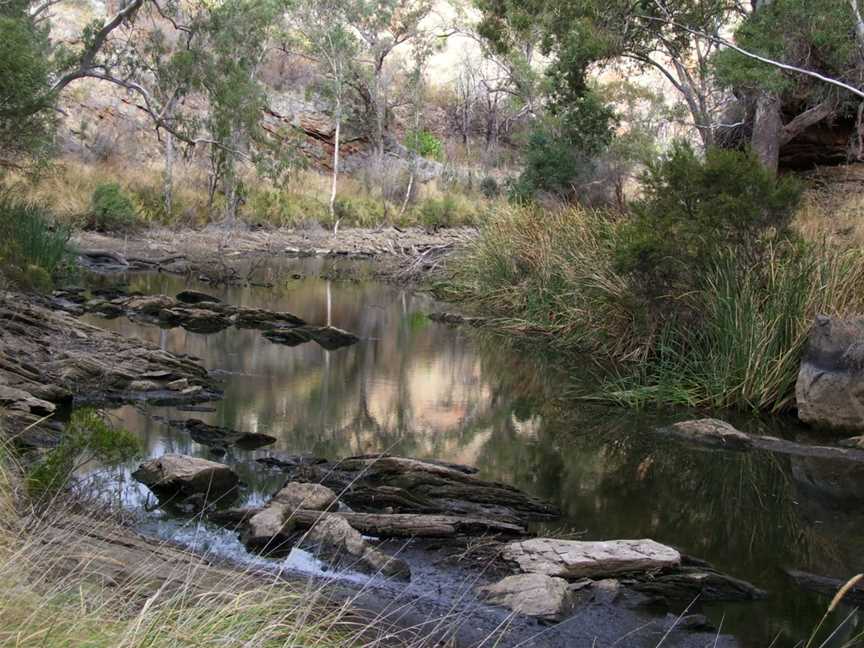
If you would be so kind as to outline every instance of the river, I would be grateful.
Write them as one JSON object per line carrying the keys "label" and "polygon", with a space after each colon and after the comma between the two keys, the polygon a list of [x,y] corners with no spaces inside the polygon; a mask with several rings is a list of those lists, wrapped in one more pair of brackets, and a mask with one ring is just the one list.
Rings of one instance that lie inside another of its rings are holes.
{"label": "river", "polygon": [[[430,297],[375,281],[330,281],[319,277],[327,262],[315,258],[276,263],[260,275],[274,287],[215,287],[167,274],[111,275],[92,280],[104,284],[128,281],[129,290],[172,295],[185,287],[203,290],[233,304],[289,311],[312,323],[331,324],[360,335],[360,344],[331,352],[311,343],[292,348],[270,343],[258,331],[229,329],[210,335],[88,315],[97,325],[199,357],[207,368],[224,374],[225,399],[211,404],[215,411],[191,413],[165,407],[124,407],[111,412],[119,424],[140,435],[150,457],[170,451],[212,458],[209,451],[159,419],[193,417],[236,430],[267,433],[278,438],[276,445],[252,452],[231,451],[223,460],[234,465],[249,488],[247,501],[262,501],[281,485],[282,477],[251,460],[274,452],[307,453],[329,458],[380,451],[476,465],[482,477],[504,481],[558,504],[565,515],[549,532],[579,532],[584,539],[651,538],[713,563],[717,568],[769,591],[768,601],[709,606],[705,611],[714,624],[749,648],[790,647],[807,638],[824,613],[828,598],[801,590],[782,570],[792,568],[844,579],[864,569],[864,469],[856,465],[755,452],[735,453],[694,448],[652,433],[658,425],[695,416],[685,412],[653,413],[635,412],[562,397],[566,385],[591,381],[591,371],[565,373],[529,348],[519,348],[500,337],[434,323],[424,315],[437,307]],[[184,525],[147,506],[147,492],[128,481],[128,470],[122,491],[126,504],[140,511],[145,529],[168,536],[193,538],[229,554],[243,553],[241,545],[223,532]],[[738,418],[733,423],[745,430],[801,438],[808,434],[788,419]],[[828,646],[841,646],[864,627],[859,614],[843,606],[825,623],[832,628],[852,614]],[[321,566],[299,553],[294,566],[314,571]]]}

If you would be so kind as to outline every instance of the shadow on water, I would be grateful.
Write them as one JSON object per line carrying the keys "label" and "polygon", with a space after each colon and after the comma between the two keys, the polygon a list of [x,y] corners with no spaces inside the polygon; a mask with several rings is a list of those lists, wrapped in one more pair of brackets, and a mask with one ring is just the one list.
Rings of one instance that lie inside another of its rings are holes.
{"label": "shadow on water", "polygon": [[[274,288],[213,287],[168,275],[129,275],[129,289],[171,295],[187,286],[207,291],[230,303],[292,312],[316,324],[330,324],[356,332],[364,340],[355,346],[330,353],[312,343],[290,348],[270,343],[256,331],[230,329],[208,336],[118,320],[91,319],[102,326],[201,358],[207,368],[225,371],[225,399],[213,404],[216,412],[182,412],[172,408],[123,408],[114,412],[123,425],[141,435],[151,456],[170,451],[208,457],[208,450],[153,417],[194,418],[244,431],[268,433],[279,439],[274,446],[253,452],[232,451],[224,460],[235,465],[249,489],[249,501],[262,501],[281,484],[280,477],[251,460],[278,451],[333,457],[380,451],[477,465],[484,477],[508,482],[557,503],[565,514],[560,525],[592,539],[651,537],[715,564],[720,569],[770,591],[765,602],[714,606],[706,610],[717,626],[736,635],[746,647],[791,646],[808,635],[827,607],[828,599],[799,589],[782,571],[788,567],[844,579],[864,569],[864,467],[843,462],[769,454],[710,451],[683,445],[651,433],[660,424],[688,417],[680,412],[666,415],[627,411],[559,397],[567,378],[529,349],[515,347],[503,339],[432,323],[423,315],[436,307],[427,296],[374,282],[336,283],[317,278],[281,279],[294,273],[313,274],[321,270],[312,260],[277,267]],[[790,421],[735,420],[743,429],[795,437],[806,434]],[[864,625],[856,613],[829,646],[839,646]],[[144,494],[138,489],[130,501],[143,507]],[[851,611],[841,608],[832,622],[834,626]],[[159,526],[161,518],[154,513],[150,523]]]}

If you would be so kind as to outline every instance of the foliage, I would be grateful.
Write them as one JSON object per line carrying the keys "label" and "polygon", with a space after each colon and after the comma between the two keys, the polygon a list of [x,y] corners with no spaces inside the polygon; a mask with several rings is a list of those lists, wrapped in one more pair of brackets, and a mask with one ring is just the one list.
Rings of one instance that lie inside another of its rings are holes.
{"label": "foliage", "polygon": [[493,176],[486,176],[481,180],[479,188],[481,193],[488,199],[496,198],[500,193],[500,187],[498,182]]}
{"label": "foliage", "polygon": [[520,199],[528,199],[539,193],[551,194],[563,199],[577,197],[579,185],[587,180],[595,169],[595,159],[612,141],[615,118],[613,110],[605,105],[595,93],[587,92],[571,103],[566,109],[550,116],[536,127],[531,134],[525,152],[525,167],[514,187],[514,196]]}
{"label": "foliage", "polygon": [[443,159],[444,155],[443,142],[432,133],[426,130],[411,131],[405,135],[405,145],[409,150],[414,152],[423,157],[439,161]]}
{"label": "foliage", "polygon": [[702,161],[688,144],[679,142],[660,160],[650,165],[643,178],[644,199],[633,205],[634,216],[623,228],[616,259],[618,271],[633,275],[640,292],[653,299],[668,295],[672,300],[691,289],[714,259],[714,252],[728,250],[737,255],[741,263],[747,266],[761,263],[772,241],[791,237],[790,223],[800,197],[800,189],[797,182],[789,178],[778,178],[763,168],[752,154],[711,148]]}
{"label": "foliage", "polygon": [[127,431],[112,427],[99,413],[91,409],[80,409],[74,412],[62,435],[60,444],[53,448],[27,473],[27,484],[30,494],[36,497],[48,496],[64,488],[76,470],[89,461],[95,461],[110,467],[138,457],[142,450],[139,438]]}
{"label": "foliage", "polygon": [[68,242],[71,236],[71,228],[67,225],[55,223],[44,209],[12,197],[8,192],[1,192],[0,197],[0,272],[24,289],[50,290],[53,275],[69,261],[69,253]]}
{"label": "foliage", "polygon": [[0,60],[4,61],[0,69],[0,161],[9,162],[25,154],[38,154],[44,152],[50,143],[50,137],[55,118],[53,102],[46,94],[51,82],[52,67],[49,56],[50,44],[47,23],[40,24],[29,14],[30,3],[24,0],[14,0],[0,4]]}
{"label": "foliage", "polygon": [[85,227],[99,231],[108,232],[128,230],[136,225],[138,220],[133,202],[118,184],[113,182],[99,184],[95,189],[92,196],[91,207],[85,223]]}

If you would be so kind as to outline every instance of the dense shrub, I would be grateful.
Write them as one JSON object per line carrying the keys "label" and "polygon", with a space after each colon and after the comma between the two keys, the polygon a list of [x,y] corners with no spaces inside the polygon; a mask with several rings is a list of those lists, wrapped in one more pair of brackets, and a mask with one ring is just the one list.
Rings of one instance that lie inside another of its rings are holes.
{"label": "dense shrub", "polygon": [[64,488],[76,470],[87,462],[97,461],[108,468],[141,455],[141,444],[137,437],[126,430],[114,428],[94,409],[82,409],[76,411],[72,416],[64,431],[60,444],[53,448],[37,463],[28,471],[27,484],[30,494],[36,497],[48,496]]}
{"label": "dense shrub", "polygon": [[518,200],[528,200],[540,194],[550,194],[558,198],[568,200],[576,198],[580,186],[590,178],[595,168],[595,159],[612,142],[615,113],[591,92],[567,105],[567,108],[541,121],[530,134],[525,152],[524,169],[513,187],[512,196]]}
{"label": "dense shrub", "polygon": [[117,183],[111,182],[98,185],[93,192],[91,207],[85,225],[89,229],[106,232],[115,231],[122,231],[133,229],[138,223],[138,216],[132,200]]}
{"label": "dense shrub", "polygon": [[616,252],[617,269],[632,276],[641,292],[653,298],[685,292],[693,288],[707,268],[713,264],[715,253],[732,251],[743,265],[758,265],[774,243],[793,237],[790,224],[801,194],[799,184],[791,178],[778,178],[764,168],[753,154],[721,149],[709,149],[703,161],[686,143],[677,143],[668,154],[649,167],[643,178],[644,199],[633,205],[633,216],[623,227],[620,245]]}
{"label": "dense shrub", "polygon": [[0,194],[0,272],[21,288],[43,291],[50,289],[53,275],[71,259],[68,244],[71,234],[71,228],[54,222],[48,213],[40,207],[13,198],[8,194]]}
{"label": "dense shrub", "polygon": [[500,193],[500,189],[498,181],[494,177],[486,176],[481,181],[479,188],[484,197],[490,199],[498,197]]}
{"label": "dense shrub", "polygon": [[425,130],[407,132],[405,143],[405,147],[423,157],[435,160],[442,160],[444,151],[442,141],[433,134]]}

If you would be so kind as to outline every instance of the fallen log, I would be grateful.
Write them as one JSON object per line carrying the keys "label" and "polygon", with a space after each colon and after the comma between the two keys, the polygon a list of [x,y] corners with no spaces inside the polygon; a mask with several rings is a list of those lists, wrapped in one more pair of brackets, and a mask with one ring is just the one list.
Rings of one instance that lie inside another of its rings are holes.
{"label": "fallen log", "polygon": [[[833,597],[846,585],[848,581],[819,575],[793,569],[784,569],[785,573],[793,579],[798,586],[824,595],[828,597]],[[864,584],[859,583],[847,590],[842,597],[843,602],[854,605],[864,605]]]}

